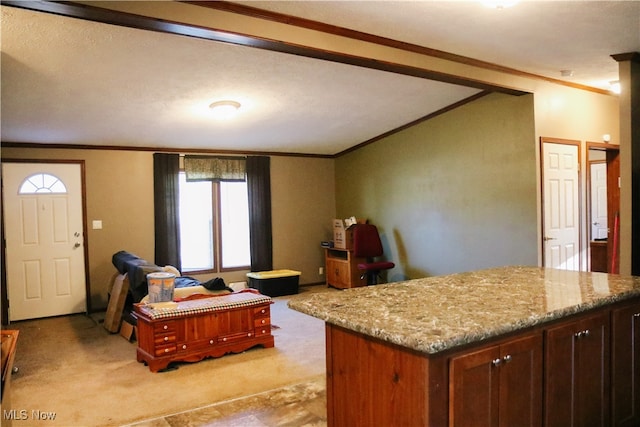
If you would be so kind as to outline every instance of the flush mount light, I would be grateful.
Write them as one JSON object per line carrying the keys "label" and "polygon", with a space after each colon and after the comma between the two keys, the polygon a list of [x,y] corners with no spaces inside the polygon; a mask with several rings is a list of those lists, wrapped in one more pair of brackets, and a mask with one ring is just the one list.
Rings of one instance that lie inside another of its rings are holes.
{"label": "flush mount light", "polygon": [[617,94],[620,94],[621,92],[621,86],[619,81],[612,81],[608,83],[611,91]]}
{"label": "flush mount light", "polygon": [[227,119],[233,117],[237,112],[241,105],[239,102],[231,100],[223,100],[212,103],[208,106],[212,111],[215,117],[221,119]]}
{"label": "flush mount light", "polygon": [[513,6],[518,3],[518,0],[481,0],[482,3],[487,7],[498,9],[502,9]]}
{"label": "flush mount light", "polygon": [[570,77],[574,75],[574,71],[572,70],[561,70],[560,73],[562,77]]}

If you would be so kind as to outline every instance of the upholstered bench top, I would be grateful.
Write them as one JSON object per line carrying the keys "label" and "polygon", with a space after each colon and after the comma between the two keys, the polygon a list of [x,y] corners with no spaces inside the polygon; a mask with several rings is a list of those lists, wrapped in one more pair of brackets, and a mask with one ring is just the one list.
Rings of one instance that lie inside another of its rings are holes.
{"label": "upholstered bench top", "polygon": [[151,319],[156,319],[176,317],[189,314],[202,313],[227,310],[240,307],[244,307],[258,305],[272,301],[270,297],[264,295],[251,292],[241,292],[232,294],[185,301],[176,302],[171,304],[155,304],[139,305],[140,310]]}

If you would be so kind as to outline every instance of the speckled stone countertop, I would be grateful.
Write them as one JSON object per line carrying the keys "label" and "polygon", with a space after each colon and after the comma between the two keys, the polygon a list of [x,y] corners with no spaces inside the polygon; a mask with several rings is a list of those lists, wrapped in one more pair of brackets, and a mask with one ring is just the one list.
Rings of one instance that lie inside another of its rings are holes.
{"label": "speckled stone countertop", "polygon": [[300,295],[289,300],[290,308],[321,319],[329,323],[411,349],[432,354],[530,327],[593,308],[640,296],[640,277],[578,272],[532,267],[504,267],[344,290],[321,292],[306,296]]}

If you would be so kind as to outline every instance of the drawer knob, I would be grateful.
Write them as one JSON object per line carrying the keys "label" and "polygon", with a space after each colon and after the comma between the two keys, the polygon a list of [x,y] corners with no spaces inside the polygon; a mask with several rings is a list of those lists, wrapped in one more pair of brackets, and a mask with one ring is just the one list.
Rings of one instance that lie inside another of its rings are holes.
{"label": "drawer knob", "polygon": [[263,329],[262,332],[262,334],[265,334],[266,332],[267,331]]}
{"label": "drawer knob", "polygon": [[209,342],[210,344],[214,344],[214,340],[210,340]]}
{"label": "drawer knob", "polygon": [[633,317],[636,318],[640,318],[640,313],[637,313],[633,314]]}
{"label": "drawer knob", "polygon": [[501,358],[497,358],[492,361],[493,366],[498,366],[502,363],[502,359]]}
{"label": "drawer knob", "polygon": [[252,333],[248,333],[247,336],[250,337],[252,336]]}
{"label": "drawer knob", "polygon": [[266,313],[266,311],[267,310],[263,309],[261,311],[262,314]]}
{"label": "drawer knob", "polygon": [[588,337],[590,335],[590,331],[589,329],[585,329],[587,330],[580,331],[574,334],[575,337],[579,339]]}
{"label": "drawer knob", "polygon": [[227,341],[227,338],[226,337],[221,340],[223,341]]}
{"label": "drawer knob", "polygon": [[511,361],[512,360],[512,356],[510,355],[506,355],[503,359],[504,362],[507,363]]}
{"label": "drawer knob", "polygon": [[170,339],[166,336],[165,335],[164,340],[165,342],[169,340]]}
{"label": "drawer knob", "polygon": [[169,329],[168,328],[168,325],[164,325],[163,328],[165,330]]}
{"label": "drawer knob", "polygon": [[183,344],[182,349],[186,349],[187,348],[186,344]]}
{"label": "drawer knob", "polygon": [[264,323],[267,321],[263,320],[261,322],[262,324],[266,324]]}
{"label": "drawer knob", "polygon": [[163,351],[166,353],[170,352],[169,351],[169,349],[167,348]]}

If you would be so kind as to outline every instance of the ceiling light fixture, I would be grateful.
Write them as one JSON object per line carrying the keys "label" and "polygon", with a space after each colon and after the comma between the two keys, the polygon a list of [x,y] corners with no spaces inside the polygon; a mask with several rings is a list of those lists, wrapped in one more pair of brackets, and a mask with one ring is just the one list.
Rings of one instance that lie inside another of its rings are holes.
{"label": "ceiling light fixture", "polygon": [[574,75],[574,71],[572,70],[561,70],[560,73],[562,77],[570,77]]}
{"label": "ceiling light fixture", "polygon": [[234,116],[237,112],[241,105],[239,102],[231,100],[221,100],[223,101],[218,101],[211,104],[209,106],[213,113],[215,118],[222,119],[228,119]]}
{"label": "ceiling light fixture", "polygon": [[610,90],[613,92],[617,94],[620,94],[621,92],[621,86],[619,81],[611,81],[610,83],[609,81]]}
{"label": "ceiling light fixture", "polygon": [[518,3],[518,0],[481,0],[481,1],[486,7],[498,9],[502,9],[513,6]]}

